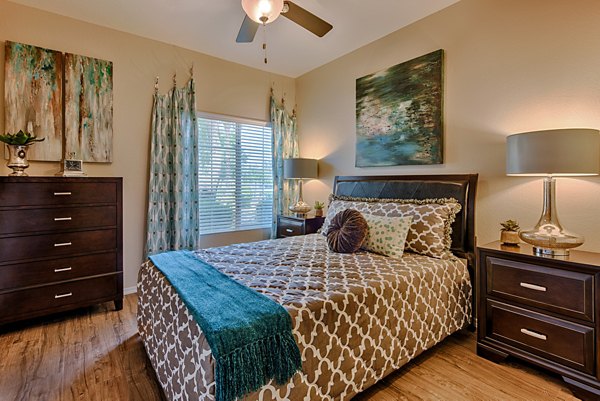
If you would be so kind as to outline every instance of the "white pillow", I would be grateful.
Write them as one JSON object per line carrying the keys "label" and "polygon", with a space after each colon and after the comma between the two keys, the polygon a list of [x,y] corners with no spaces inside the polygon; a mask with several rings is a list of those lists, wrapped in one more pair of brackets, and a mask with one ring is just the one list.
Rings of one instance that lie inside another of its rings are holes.
{"label": "white pillow", "polygon": [[362,214],[368,225],[368,231],[367,236],[362,246],[363,249],[376,253],[385,255],[394,258],[401,258],[404,251],[407,235],[412,223],[412,216],[381,216],[369,214]]}

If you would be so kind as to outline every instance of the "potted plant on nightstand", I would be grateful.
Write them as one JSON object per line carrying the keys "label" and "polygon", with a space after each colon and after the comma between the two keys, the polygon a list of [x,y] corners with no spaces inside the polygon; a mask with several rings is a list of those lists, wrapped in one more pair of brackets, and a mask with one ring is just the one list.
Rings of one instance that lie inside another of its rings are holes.
{"label": "potted plant on nightstand", "polygon": [[315,213],[315,217],[322,217],[323,215],[324,207],[324,203],[319,201],[315,201],[314,205]]}
{"label": "potted plant on nightstand", "polygon": [[520,241],[518,233],[520,228],[519,224],[514,220],[510,219],[501,223],[501,240],[502,244],[509,245],[518,245]]}
{"label": "potted plant on nightstand", "polygon": [[36,142],[41,142],[46,138],[39,138],[21,130],[17,133],[13,134],[0,135],[0,142],[7,144],[9,151],[9,159],[7,166],[14,171],[9,176],[28,176],[24,171],[29,165],[27,158],[27,153],[28,147]]}

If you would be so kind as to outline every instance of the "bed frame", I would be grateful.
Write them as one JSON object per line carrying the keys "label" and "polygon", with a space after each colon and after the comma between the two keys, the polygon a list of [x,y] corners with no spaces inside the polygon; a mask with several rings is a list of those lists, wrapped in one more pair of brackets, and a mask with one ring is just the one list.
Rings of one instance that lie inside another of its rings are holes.
{"label": "bed frame", "polygon": [[[409,175],[375,176],[335,176],[333,191],[334,195],[362,198],[395,199],[414,199],[455,198],[462,206],[452,226],[452,240],[451,251],[457,256],[467,260],[473,291],[475,291],[475,247],[476,243],[475,230],[475,202],[478,174],[461,174],[457,175]],[[473,319],[475,323],[475,294],[473,294]],[[475,329],[473,324],[471,329]]]}

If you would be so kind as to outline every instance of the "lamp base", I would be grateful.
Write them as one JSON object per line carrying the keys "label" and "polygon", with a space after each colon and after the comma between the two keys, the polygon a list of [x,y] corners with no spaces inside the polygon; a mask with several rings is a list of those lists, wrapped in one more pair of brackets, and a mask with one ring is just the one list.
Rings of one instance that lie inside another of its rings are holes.
{"label": "lamp base", "polygon": [[289,210],[293,212],[298,214],[303,215],[311,211],[312,207],[308,204],[301,200],[297,200],[299,201],[294,204],[289,206]]}
{"label": "lamp base", "polygon": [[584,242],[584,237],[580,235],[563,230],[562,227],[548,224],[528,230],[520,231],[519,236],[523,241],[532,245],[536,255],[543,256],[569,256],[569,249],[581,246]]}
{"label": "lamp base", "polygon": [[557,249],[545,248],[534,246],[533,245],[533,250],[535,255],[539,256],[558,257],[562,257],[569,256],[569,250],[567,249]]}
{"label": "lamp base", "polygon": [[310,205],[303,201],[303,200],[302,180],[299,181],[298,190],[298,199],[296,203],[294,204],[289,206],[289,210],[297,214],[301,217],[310,211],[312,208]]}
{"label": "lamp base", "polygon": [[558,219],[556,211],[555,190],[555,179],[551,176],[544,178],[544,201],[542,214],[537,224],[533,229],[520,231],[518,236],[525,242],[531,244],[534,248],[534,254],[542,256],[568,256],[570,248],[578,247],[584,243],[584,237],[578,234],[572,233],[563,229]]}

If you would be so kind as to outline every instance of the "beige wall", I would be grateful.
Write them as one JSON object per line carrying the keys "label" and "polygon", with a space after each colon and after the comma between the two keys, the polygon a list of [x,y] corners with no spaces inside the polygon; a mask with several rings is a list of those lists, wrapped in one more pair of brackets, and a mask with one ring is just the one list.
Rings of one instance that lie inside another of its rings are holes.
{"label": "beige wall", "polygon": [[[273,82],[277,97],[286,92],[290,104],[294,104],[294,79],[274,75],[166,44],[25,7],[0,0],[0,66],[4,66],[4,41],[10,40],[108,60],[114,62],[114,162],[110,164],[84,164],[85,171],[92,176],[122,176],[124,180],[124,253],[125,287],[135,286],[138,267],[142,261],[146,207],[150,123],[154,77],[160,75],[160,90],[164,93],[171,85],[173,72],[177,72],[180,86],[188,79],[190,65],[194,65],[198,108],[203,111],[257,119],[267,120],[269,89]],[[203,238],[201,247],[264,239],[267,234],[262,231],[251,231]],[[33,163],[27,172],[31,175],[52,175],[59,170],[59,163]],[[4,132],[4,112],[0,112],[0,132]],[[4,88],[4,69],[0,67],[0,87]],[[9,171],[1,161],[0,174],[5,176]],[[0,96],[0,111],[3,107],[4,96]]]}
{"label": "beige wall", "polygon": [[[169,45],[28,8],[0,0],[0,66],[4,63],[4,40],[12,40],[114,61],[114,162],[110,164],[86,164],[85,169],[92,176],[124,176],[125,287],[134,286],[143,251],[149,143],[149,127],[154,76],[161,76],[161,93],[169,87],[173,72],[177,71],[180,84],[187,78],[190,65],[194,62],[198,108],[203,111],[267,120],[269,86],[274,82],[277,96],[286,93],[292,105],[295,93],[299,109],[300,144],[302,156],[322,158],[320,179],[308,182],[305,189],[307,200],[326,199],[334,175],[363,174],[446,173],[480,172],[477,231],[480,243],[497,239],[500,220],[516,217],[525,227],[534,225],[541,210],[541,179],[504,177],[504,139],[507,134],[539,129],[567,127],[600,127],[600,6],[596,0],[466,0],[332,62],[295,80],[270,74]],[[440,48],[445,49],[445,161],[444,165],[383,168],[354,168],[355,122],[355,79]],[[588,237],[583,249],[600,250],[599,178],[559,179],[558,192],[559,215],[565,227]],[[261,239],[266,236],[262,231],[205,237],[201,246],[208,246]],[[58,169],[58,163],[34,163],[28,172],[37,175],[53,175]],[[4,113],[0,112],[0,132],[4,131]],[[0,67],[0,87],[4,84],[3,71]],[[1,162],[0,175],[9,171]]]}
{"label": "beige wall", "polygon": [[[600,128],[600,2],[592,0],[463,0],[454,5],[296,79],[301,156],[321,158],[321,177],[305,185],[305,199],[326,199],[335,175],[479,173],[477,232],[479,244],[498,239],[499,222],[514,217],[525,227],[532,227],[540,216],[542,197],[542,178],[505,177],[505,137],[510,134],[534,130],[569,127]],[[355,168],[355,79],[438,49],[445,49],[445,95],[444,99],[445,139],[445,163],[437,166],[410,166],[383,168]],[[557,191],[559,215],[564,226],[585,236],[588,240],[582,249],[600,251],[600,178],[559,179]]]}

